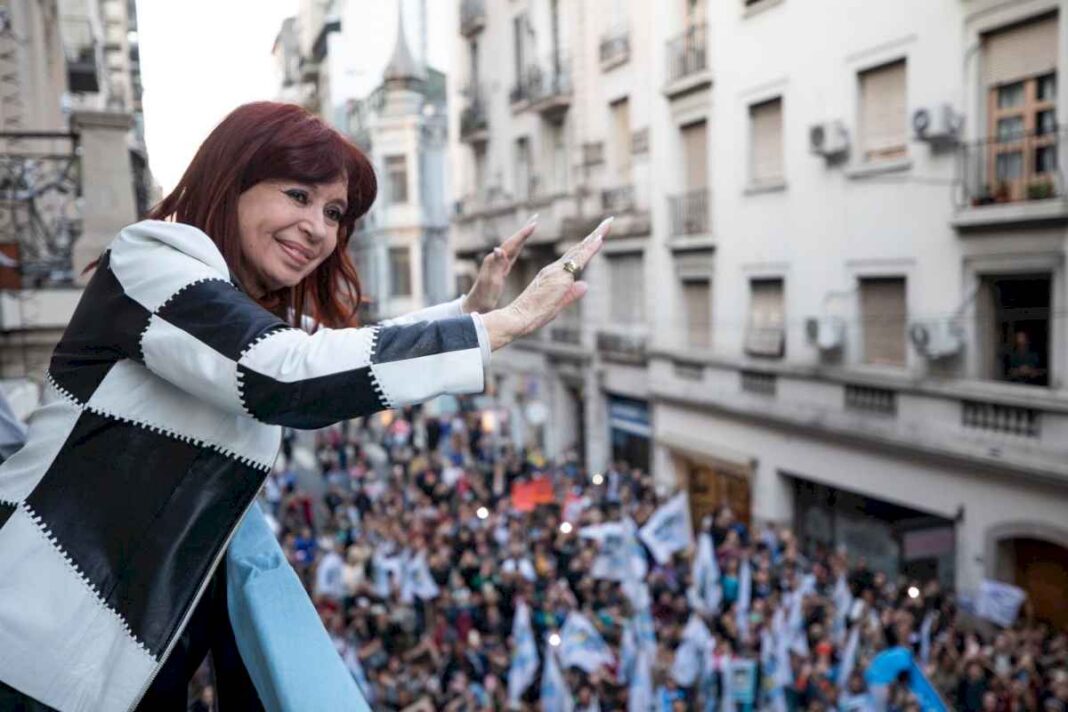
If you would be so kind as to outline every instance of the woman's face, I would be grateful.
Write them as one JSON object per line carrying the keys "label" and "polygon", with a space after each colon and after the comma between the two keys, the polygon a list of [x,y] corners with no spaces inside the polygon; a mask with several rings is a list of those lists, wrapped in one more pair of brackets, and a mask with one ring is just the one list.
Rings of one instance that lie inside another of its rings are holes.
{"label": "woman's face", "polygon": [[340,179],[329,183],[311,184],[288,180],[267,180],[254,185],[238,197],[238,217],[241,249],[251,273],[247,277],[251,283],[245,286],[257,297],[271,291],[294,286],[314,271],[336,248],[340,223],[347,209],[347,182]]}

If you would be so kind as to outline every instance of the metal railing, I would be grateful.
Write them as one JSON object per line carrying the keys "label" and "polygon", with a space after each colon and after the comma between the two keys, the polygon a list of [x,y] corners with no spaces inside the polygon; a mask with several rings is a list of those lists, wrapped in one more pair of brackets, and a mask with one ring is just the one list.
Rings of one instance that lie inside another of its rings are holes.
{"label": "metal railing", "polygon": [[18,244],[18,268],[25,286],[46,286],[72,283],[71,247],[82,232],[82,217],[79,202],[82,191],[81,169],[77,136],[73,134],[45,132],[0,132],[0,242]]}
{"label": "metal railing", "polygon": [[679,36],[667,42],[667,70],[669,82],[674,82],[707,69],[707,27],[704,23],[692,25]]}
{"label": "metal railing", "polygon": [[510,93],[510,99],[513,104],[529,101],[536,102],[552,98],[569,96],[572,91],[572,85],[569,62],[559,54],[551,57],[544,63],[528,65],[520,79],[513,87]]}
{"label": "metal railing", "polygon": [[460,136],[462,140],[470,138],[474,134],[488,129],[488,113],[481,86],[470,86],[462,92],[466,98],[467,102],[461,112],[460,119]]}
{"label": "metal railing", "polygon": [[680,235],[707,234],[709,230],[709,191],[705,189],[698,189],[674,196],[669,196],[669,210],[672,222],[672,235]]}
{"label": "metal railing", "polygon": [[605,212],[622,212],[634,210],[636,206],[635,199],[635,190],[633,184],[629,184],[602,190],[602,207]]}
{"label": "metal railing", "polygon": [[600,39],[600,64],[613,66],[628,61],[630,54],[630,44],[629,29],[624,28],[607,33]]}
{"label": "metal railing", "polygon": [[596,345],[598,350],[608,358],[621,361],[637,363],[647,361],[647,343],[644,337],[601,331],[596,334]]}
{"label": "metal railing", "polygon": [[1010,203],[1065,196],[1064,180],[1060,167],[1060,153],[1063,148],[1064,130],[1059,127],[1051,127],[1044,131],[1010,133],[964,144],[959,149],[959,180],[958,207],[980,207],[995,204]]}
{"label": "metal railing", "polygon": [[486,20],[486,10],[484,0],[462,0],[460,7],[460,31],[463,36],[469,36],[476,33],[484,28]]}

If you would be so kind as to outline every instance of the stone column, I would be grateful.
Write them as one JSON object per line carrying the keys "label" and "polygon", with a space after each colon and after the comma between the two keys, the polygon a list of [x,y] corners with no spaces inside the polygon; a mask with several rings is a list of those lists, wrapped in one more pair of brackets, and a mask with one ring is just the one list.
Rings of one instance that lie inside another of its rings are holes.
{"label": "stone column", "polygon": [[131,115],[123,113],[92,111],[78,111],[71,116],[71,130],[79,134],[83,199],[83,233],[72,247],[72,265],[75,277],[83,285],[89,275],[81,275],[86,266],[98,258],[103,250],[121,229],[137,220],[132,170],[126,136],[132,124]]}

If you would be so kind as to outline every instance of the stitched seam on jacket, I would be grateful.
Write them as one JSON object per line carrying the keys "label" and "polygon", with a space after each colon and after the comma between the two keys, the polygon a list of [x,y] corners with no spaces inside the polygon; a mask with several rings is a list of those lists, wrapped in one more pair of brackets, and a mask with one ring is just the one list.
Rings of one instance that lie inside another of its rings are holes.
{"label": "stitched seam on jacket", "polygon": [[190,435],[183,434],[154,422],[146,420],[136,420],[130,417],[86,403],[81,403],[71,394],[56,383],[50,372],[46,372],[46,378],[57,391],[74,405],[83,410],[105,417],[131,424],[156,433],[168,436],[204,449],[213,450],[231,459],[258,470],[269,472],[273,464],[259,461],[238,453],[220,444],[205,441]]}
{"label": "stitched seam on jacket", "polygon": [[153,313],[157,315],[170,303],[187,290],[199,284],[209,281],[215,281],[222,282],[231,287],[236,291],[237,287],[226,278],[215,276],[210,276],[206,277],[201,277],[186,284],[178,289],[157,306]]}
{"label": "stitched seam on jacket", "polygon": [[57,537],[49,530],[42,517],[36,513],[27,503],[23,502],[19,504],[31,521],[35,532],[50,545],[55,552],[59,554],[68,567],[88,590],[99,607],[115,619],[130,639],[136,644],[138,648],[154,661],[159,661],[145,644],[132,630],[130,626],[120,613],[109,605],[102,593],[88,578],[67,552],[60,544]]}
{"label": "stitched seam on jacket", "polygon": [[238,401],[247,416],[259,422],[264,422],[255,416],[251,411],[246,402],[245,391],[244,375],[241,370],[242,361],[257,347],[264,342],[270,337],[290,330],[297,331],[302,331],[293,327],[286,325],[286,328],[273,328],[261,334],[248,344],[240,354],[237,360],[237,366],[235,370],[236,382],[235,384]]}
{"label": "stitched seam on jacket", "polygon": [[368,359],[371,384],[380,400],[386,409],[394,408],[394,400],[388,395],[384,386],[380,380],[377,371],[375,367],[374,356],[378,343],[381,327],[374,327],[373,329]]}

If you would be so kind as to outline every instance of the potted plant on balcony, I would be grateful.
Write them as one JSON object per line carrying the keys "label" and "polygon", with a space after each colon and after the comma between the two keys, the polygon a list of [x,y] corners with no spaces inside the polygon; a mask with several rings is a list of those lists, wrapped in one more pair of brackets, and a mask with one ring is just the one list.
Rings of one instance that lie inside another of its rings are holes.
{"label": "potted plant on balcony", "polygon": [[997,184],[994,195],[994,201],[998,203],[1003,203],[1008,202],[1012,199],[1011,192],[1011,187],[1009,183],[1005,181],[1002,181]]}
{"label": "potted plant on balcony", "polygon": [[989,184],[985,184],[979,193],[973,196],[971,202],[973,207],[985,206],[994,203],[994,197]]}
{"label": "potted plant on balcony", "polygon": [[1029,200],[1040,200],[1054,197],[1054,187],[1052,181],[1048,178],[1040,178],[1030,182],[1027,187],[1027,196]]}

